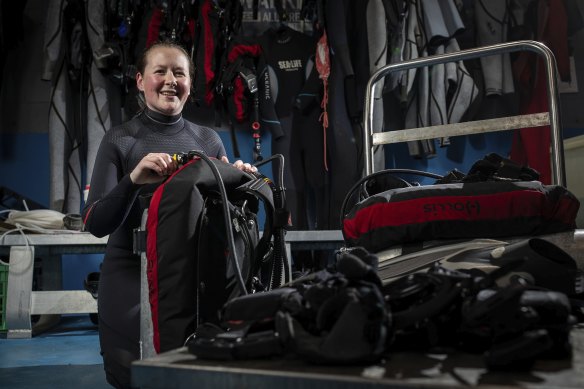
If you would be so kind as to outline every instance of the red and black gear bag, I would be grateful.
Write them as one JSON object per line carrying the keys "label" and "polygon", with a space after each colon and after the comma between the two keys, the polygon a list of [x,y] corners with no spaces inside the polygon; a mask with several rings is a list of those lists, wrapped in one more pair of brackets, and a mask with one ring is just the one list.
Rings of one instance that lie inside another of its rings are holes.
{"label": "red and black gear bag", "polygon": [[395,245],[439,239],[494,238],[520,236],[529,236],[554,233],[576,228],[575,220],[579,207],[579,200],[563,186],[545,185],[538,181],[525,181],[497,180],[499,181],[464,182],[419,186],[409,186],[390,190],[373,195],[357,203],[347,214],[343,213],[342,228],[344,239],[349,246],[362,246],[371,251],[376,252]]}
{"label": "red and black gear bag", "polygon": [[[222,209],[223,203],[216,178],[210,166],[199,158],[194,158],[183,166],[156,189],[151,199],[147,217],[147,273],[153,330],[153,341],[156,352],[162,352],[181,347],[200,322],[217,322],[219,311],[225,302],[242,294],[237,281],[237,275],[226,233],[226,223]],[[262,186],[262,197],[248,187],[259,180],[223,161],[209,160],[216,166],[224,185],[231,217],[229,224],[233,232],[238,264],[246,289],[251,290],[252,277],[258,273],[261,261],[265,261],[271,235],[271,227],[264,226],[264,233],[260,239],[257,217],[260,197],[266,211],[266,225],[273,210],[272,195],[268,185]]]}

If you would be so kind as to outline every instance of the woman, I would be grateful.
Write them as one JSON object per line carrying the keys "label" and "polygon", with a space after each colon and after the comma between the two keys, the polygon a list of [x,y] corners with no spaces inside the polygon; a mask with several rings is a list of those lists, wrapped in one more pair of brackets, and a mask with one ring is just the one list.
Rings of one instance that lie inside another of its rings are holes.
{"label": "woman", "polygon": [[[171,157],[172,153],[194,150],[202,150],[209,156],[228,162],[222,141],[215,131],[192,123],[184,119],[181,114],[190,93],[194,66],[187,53],[178,45],[171,43],[157,43],[146,50],[139,62],[136,78],[138,88],[143,94],[146,106],[140,114],[128,122],[113,128],[104,135],[97,155],[88,198],[83,213],[86,230],[99,237],[110,234],[101,271],[98,305],[100,345],[108,382],[116,388],[130,387],[130,363],[139,358],[140,316],[140,257],[132,252],[132,230],[140,226],[143,209],[138,202],[138,196],[151,193],[165,178],[176,170],[177,166]],[[255,167],[237,160],[234,166],[247,171],[257,171]]]}

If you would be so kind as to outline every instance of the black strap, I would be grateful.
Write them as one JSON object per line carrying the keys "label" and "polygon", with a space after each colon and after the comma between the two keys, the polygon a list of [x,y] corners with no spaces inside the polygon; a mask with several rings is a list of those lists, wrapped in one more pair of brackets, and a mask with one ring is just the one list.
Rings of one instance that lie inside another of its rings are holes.
{"label": "black strap", "polygon": [[[280,154],[275,154],[270,157],[255,164],[258,167],[269,162],[278,161],[278,175],[276,184],[267,177],[263,177],[269,187],[272,191],[274,210],[272,223],[274,246],[273,261],[271,261],[272,268],[270,272],[272,279],[271,285],[272,289],[290,281],[291,277],[287,255],[285,248],[285,232],[289,225],[289,213],[286,208],[285,193],[283,184],[284,166],[284,157]],[[282,271],[284,272],[284,282],[281,281]]]}
{"label": "black strap", "polygon": [[[284,231],[288,224],[282,222],[282,215],[286,213],[284,209],[276,207],[274,200],[274,192],[278,190],[273,182],[267,177],[260,175],[259,177],[244,184],[236,189],[254,195],[262,200],[264,207],[266,220],[263,231],[263,234],[257,246],[257,256],[254,262],[257,266],[261,265],[264,256],[270,253],[272,238],[274,249],[269,271],[271,275],[271,288],[279,287],[281,283],[281,276],[282,266],[285,273],[286,283],[290,278],[285,250]],[[257,269],[252,270],[257,271]]]}
{"label": "black strap", "polygon": [[236,158],[240,158],[241,155],[239,150],[238,141],[237,139],[235,127],[230,117],[228,118],[229,122],[229,126],[230,134],[232,145],[234,156]]}

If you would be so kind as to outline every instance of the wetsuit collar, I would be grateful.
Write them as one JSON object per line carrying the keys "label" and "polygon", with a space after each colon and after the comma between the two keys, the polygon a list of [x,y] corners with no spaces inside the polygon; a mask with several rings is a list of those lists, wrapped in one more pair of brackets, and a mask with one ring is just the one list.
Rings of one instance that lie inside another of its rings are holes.
{"label": "wetsuit collar", "polygon": [[172,135],[177,133],[184,129],[185,121],[181,114],[177,115],[169,116],[151,110],[147,108],[145,108],[141,115],[142,122],[151,130],[162,135]]}
{"label": "wetsuit collar", "polygon": [[152,110],[146,107],[144,112],[148,119],[158,124],[171,126],[179,123],[182,119],[182,113],[175,115],[169,116]]}

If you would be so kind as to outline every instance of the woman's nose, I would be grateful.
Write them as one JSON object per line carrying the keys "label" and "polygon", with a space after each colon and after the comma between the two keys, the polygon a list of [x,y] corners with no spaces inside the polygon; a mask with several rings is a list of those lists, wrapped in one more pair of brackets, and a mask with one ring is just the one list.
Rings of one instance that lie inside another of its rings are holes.
{"label": "woman's nose", "polygon": [[177,84],[177,80],[173,73],[171,72],[167,72],[165,79],[165,82],[170,85],[175,85]]}

